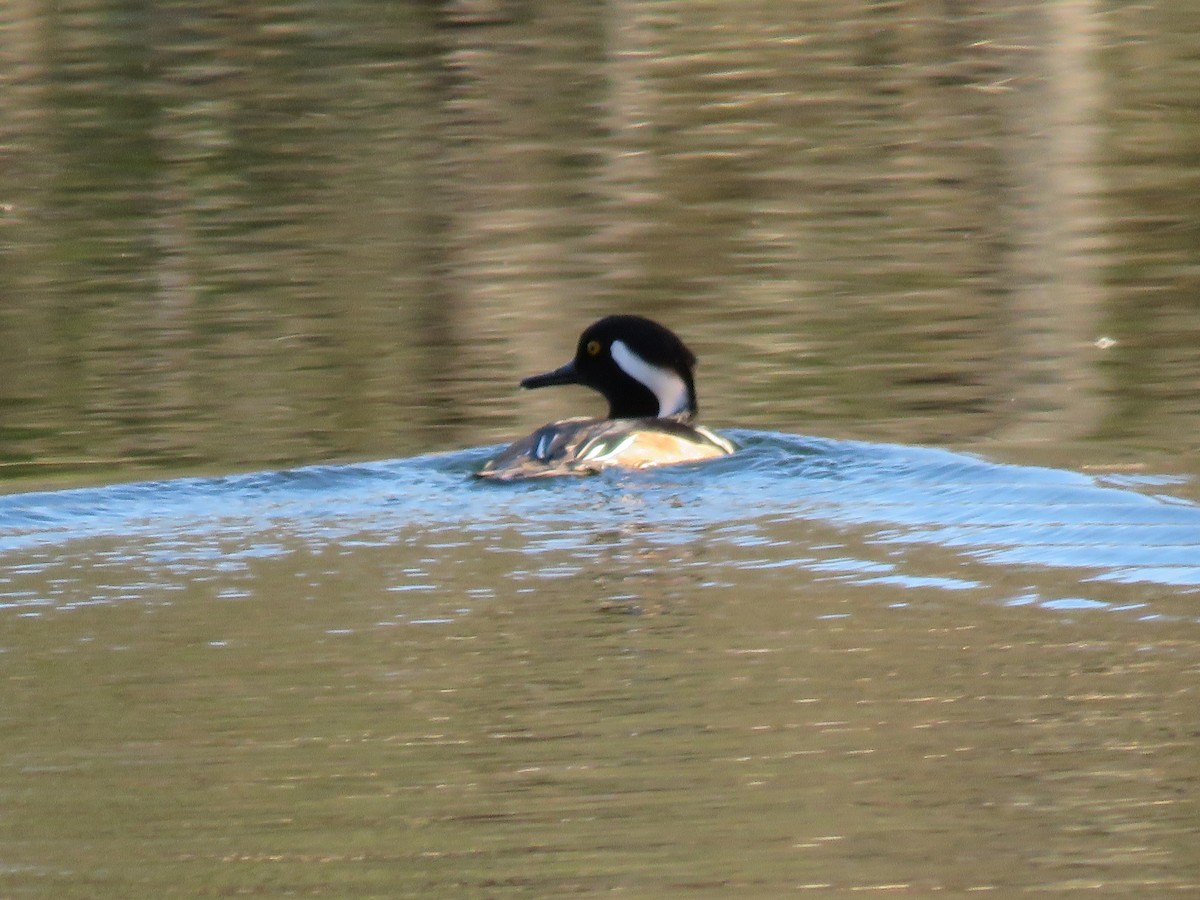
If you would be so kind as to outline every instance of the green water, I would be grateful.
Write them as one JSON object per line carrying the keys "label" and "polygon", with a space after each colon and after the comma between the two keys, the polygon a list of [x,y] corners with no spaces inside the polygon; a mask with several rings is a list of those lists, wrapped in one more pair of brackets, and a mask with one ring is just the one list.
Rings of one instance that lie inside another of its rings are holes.
{"label": "green water", "polygon": [[0,473],[35,480],[79,473],[91,482],[171,471],[221,471],[346,458],[378,458],[496,442],[596,404],[583,393],[518,396],[516,381],[563,359],[585,323],[614,310],[663,318],[699,352],[701,404],[707,423],[908,442],[1054,450],[1069,440],[1102,441],[1086,461],[1098,464],[1195,455],[1200,307],[1197,301],[1197,19],[1191,4],[965,4],[936,13],[899,4],[541,3],[272,3],[248,9],[212,2],[156,11],[80,0],[55,5],[9,4],[0,15],[0,60],[6,73],[0,175]]}
{"label": "green water", "polygon": [[[109,562],[103,581],[133,583],[134,598],[5,622],[4,886],[12,896],[389,896],[751,893],[993,890],[1187,892],[1197,884],[1194,677],[1200,653],[1193,603],[1160,588],[1100,589],[1112,599],[1154,598],[1187,621],[998,603],[1006,581],[1038,578],[1043,589],[1078,590],[1071,573],[1037,576],[1009,566],[987,586],[945,591],[847,581],[847,533],[802,523],[776,526],[770,536],[779,546],[813,548],[831,559],[812,573],[762,562],[762,550],[707,549],[711,564],[695,568],[707,541],[670,550],[653,533],[603,537],[591,563],[575,548],[527,556],[520,535],[472,539],[469,531],[399,537],[392,545],[310,551],[292,538],[282,556],[171,587],[135,586],[146,570]],[[975,577],[944,551],[929,551],[922,563]],[[86,545],[73,551],[77,560],[102,551]]]}
{"label": "green water", "polygon": [[[530,492],[481,491],[461,458],[436,486],[401,465],[390,482],[332,470],[297,502],[291,476],[266,476],[256,489],[213,481],[180,510],[171,488],[84,495],[70,509],[0,507],[0,889],[4,897],[744,895],[1013,892],[1184,895],[1200,891],[1195,523],[1200,382],[1200,18],[1191,2],[909,3],[560,2],[167,4],[17,0],[0,9],[0,477],[4,493],[453,451],[506,441],[546,421],[603,408],[582,389],[519,393],[517,380],[565,361],[582,326],[609,311],[637,312],[666,321],[696,350],[702,421],[709,426],[952,448],[1023,466],[991,486],[881,450],[866,490],[831,481],[751,480],[768,455],[667,492],[655,481],[553,485]],[[1117,504],[1057,476],[1038,481],[1037,464],[1083,473],[1160,505]],[[366,512],[343,478],[377,498]]]}

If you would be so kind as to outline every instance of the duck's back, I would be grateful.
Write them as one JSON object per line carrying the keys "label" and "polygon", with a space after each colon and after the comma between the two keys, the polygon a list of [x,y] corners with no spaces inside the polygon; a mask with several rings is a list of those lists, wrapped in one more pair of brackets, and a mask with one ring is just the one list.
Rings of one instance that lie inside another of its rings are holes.
{"label": "duck's back", "polygon": [[477,473],[480,477],[503,481],[562,475],[590,475],[608,467],[640,468],[689,462],[727,455],[734,451],[733,445],[725,439],[701,427],[695,427],[675,420],[658,418],[620,419],[578,418],[549,424],[511,445],[491,460]]}

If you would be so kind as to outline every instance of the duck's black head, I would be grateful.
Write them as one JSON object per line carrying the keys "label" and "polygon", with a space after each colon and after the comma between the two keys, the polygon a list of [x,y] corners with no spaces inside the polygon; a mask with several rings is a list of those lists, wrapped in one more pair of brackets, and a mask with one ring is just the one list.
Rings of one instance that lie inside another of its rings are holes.
{"label": "duck's black head", "polygon": [[524,379],[520,385],[525,388],[537,388],[554,385],[579,384],[598,390],[609,402],[609,418],[667,417],[686,419],[696,414],[697,406],[692,373],[696,358],[672,331],[646,318],[632,315],[614,315],[599,320],[584,331],[580,338],[574,359],[556,370]]}

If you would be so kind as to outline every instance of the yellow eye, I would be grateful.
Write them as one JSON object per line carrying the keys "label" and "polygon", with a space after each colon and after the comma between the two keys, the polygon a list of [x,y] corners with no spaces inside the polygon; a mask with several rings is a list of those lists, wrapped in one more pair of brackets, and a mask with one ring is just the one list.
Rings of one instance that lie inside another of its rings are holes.
{"label": "yellow eye", "polygon": [[599,354],[601,349],[601,345],[598,341],[592,340],[586,346],[587,353],[591,356],[595,356]]}

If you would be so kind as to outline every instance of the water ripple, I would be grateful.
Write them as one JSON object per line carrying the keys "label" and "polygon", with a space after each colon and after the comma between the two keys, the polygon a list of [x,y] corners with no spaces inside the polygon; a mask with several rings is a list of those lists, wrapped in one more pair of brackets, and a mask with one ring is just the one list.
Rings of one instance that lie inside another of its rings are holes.
{"label": "water ripple", "polygon": [[[287,554],[298,540],[311,547],[387,544],[419,532],[425,541],[442,530],[452,545],[466,533],[481,536],[516,530],[527,549],[566,549],[587,555],[597,536],[641,527],[659,545],[686,544],[703,534],[764,555],[743,565],[829,567],[832,563],[782,548],[769,532],[771,523],[817,522],[859,530],[867,542],[883,546],[935,545],[987,564],[1078,568],[1094,582],[1149,583],[1200,590],[1200,506],[1163,492],[1173,481],[1152,476],[1094,476],[1058,469],[997,464],[972,455],[942,450],[741,431],[733,434],[745,449],[731,457],[701,465],[504,485],[476,482],[469,475],[494,448],[398,460],[201,479],[189,478],[73,490],[12,495],[0,499],[0,552],[15,566],[39,568],[68,553],[73,542],[101,538],[114,559],[140,558],[177,571]],[[896,572],[873,561],[859,561],[860,578],[929,581],[925,573]],[[957,587],[972,581],[949,579]]]}

